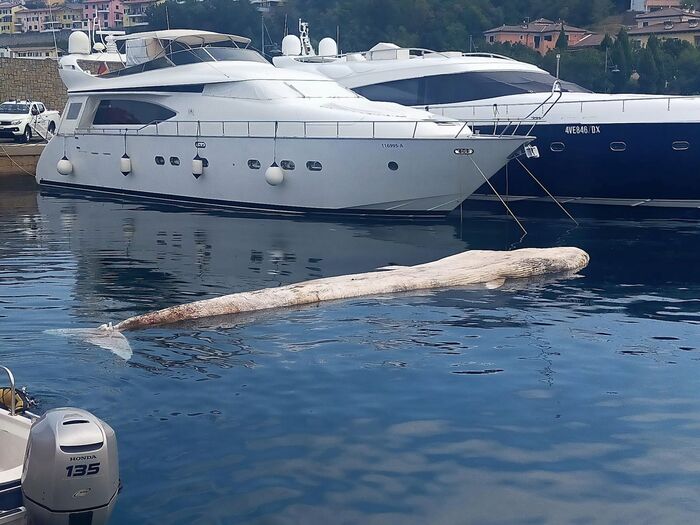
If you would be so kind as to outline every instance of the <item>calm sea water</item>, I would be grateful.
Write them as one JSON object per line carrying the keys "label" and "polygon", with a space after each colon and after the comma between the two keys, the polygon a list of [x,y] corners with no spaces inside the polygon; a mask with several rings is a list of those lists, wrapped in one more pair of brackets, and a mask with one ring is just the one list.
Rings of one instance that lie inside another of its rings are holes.
{"label": "calm sea water", "polygon": [[[43,194],[4,183],[0,196],[0,359],[40,401],[40,410],[67,405],[87,408],[110,423],[118,433],[123,485],[113,524],[280,524],[697,523],[700,507],[700,227],[697,221],[650,219],[582,219],[579,228],[557,216],[526,219],[530,233],[520,245],[513,222],[497,215],[466,213],[464,223],[401,224],[262,219]],[[345,301],[205,325],[167,327],[128,334],[135,355],[129,362],[90,344],[45,333],[50,329],[87,327],[195,299],[398,264],[416,264],[467,249],[573,245],[589,250],[593,261],[578,279],[542,281],[495,290],[470,289]]]}

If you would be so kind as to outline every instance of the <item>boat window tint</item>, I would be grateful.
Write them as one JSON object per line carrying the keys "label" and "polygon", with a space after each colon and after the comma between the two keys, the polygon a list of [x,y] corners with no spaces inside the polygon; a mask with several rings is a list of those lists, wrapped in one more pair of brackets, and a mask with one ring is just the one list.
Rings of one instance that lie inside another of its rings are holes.
{"label": "boat window tint", "polygon": [[257,52],[251,49],[245,49],[225,47],[216,47],[210,46],[206,48],[207,52],[217,61],[244,61],[264,63],[268,63],[269,62]]}
{"label": "boat window tint", "polygon": [[252,159],[248,161],[248,166],[250,169],[254,169],[256,170],[261,168],[261,164],[259,160]]}
{"label": "boat window tint", "polygon": [[70,103],[68,109],[66,117],[67,120],[75,120],[78,118],[80,111],[82,107],[82,103]]}
{"label": "boat window tint", "polygon": [[[473,72],[439,75],[394,81],[355,88],[355,92],[372,100],[418,106],[445,104],[527,93],[550,93],[556,79],[548,73],[537,72],[494,71],[492,72]],[[561,82],[562,91],[568,92],[587,92],[584,88],[570,82]]]}
{"label": "boat window tint", "polygon": [[626,143],[622,142],[612,142],[610,145],[610,149],[613,151],[618,152],[622,152],[626,150]]}
{"label": "boat window tint", "polygon": [[354,88],[354,91],[360,95],[374,101],[391,102],[412,106],[419,105],[423,105],[422,87],[423,83],[423,79],[414,78],[371,85]]}
{"label": "boat window tint", "polygon": [[183,65],[204,62],[210,62],[215,60],[206,52],[205,48],[197,48],[185,49],[168,54],[167,56],[174,65]]}
{"label": "boat window tint", "polygon": [[392,161],[388,163],[388,168],[392,171],[394,171],[398,170],[398,163],[394,162],[396,161]]}
{"label": "boat window tint", "polygon": [[284,170],[290,171],[295,170],[295,164],[293,161],[289,160],[282,160],[280,163],[280,167]]}
{"label": "boat window tint", "polygon": [[174,66],[172,62],[164,56],[139,64],[132,66],[119,69],[100,75],[100,78],[109,78],[118,77],[141,73],[147,71],[155,70]]}
{"label": "boat window tint", "polygon": [[161,166],[165,164],[165,161],[164,157],[160,156],[156,156],[155,159],[154,158],[156,164]]}
{"label": "boat window tint", "polygon": [[672,146],[673,150],[678,151],[684,151],[689,149],[689,142],[685,141],[673,141]]}
{"label": "boat window tint", "polygon": [[319,171],[323,170],[321,162],[317,161],[308,161],[306,164],[307,169],[310,171]]}
{"label": "boat window tint", "polygon": [[171,165],[175,166],[179,166],[180,164],[180,160],[178,157],[174,157],[174,156],[169,159]]}
{"label": "boat window tint", "polygon": [[142,101],[121,99],[114,99],[110,100],[101,100],[93,121],[93,125],[144,125],[167,120],[175,116],[175,112],[160,105]]}

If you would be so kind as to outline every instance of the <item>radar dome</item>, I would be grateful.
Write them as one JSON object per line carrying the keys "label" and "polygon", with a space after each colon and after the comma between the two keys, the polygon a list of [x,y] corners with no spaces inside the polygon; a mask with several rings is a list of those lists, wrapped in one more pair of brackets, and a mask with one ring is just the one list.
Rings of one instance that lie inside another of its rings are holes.
{"label": "radar dome", "polygon": [[319,44],[319,56],[323,56],[327,57],[332,56],[336,56],[338,53],[338,48],[337,44],[333,38],[327,37],[321,40]]}
{"label": "radar dome", "polygon": [[69,37],[68,44],[68,48],[69,54],[82,54],[89,55],[91,51],[90,40],[87,34],[81,31],[74,31]]}
{"label": "radar dome", "polygon": [[288,35],[283,38],[282,43],[282,54],[285,56],[297,56],[301,55],[302,49],[301,40],[295,35]]}

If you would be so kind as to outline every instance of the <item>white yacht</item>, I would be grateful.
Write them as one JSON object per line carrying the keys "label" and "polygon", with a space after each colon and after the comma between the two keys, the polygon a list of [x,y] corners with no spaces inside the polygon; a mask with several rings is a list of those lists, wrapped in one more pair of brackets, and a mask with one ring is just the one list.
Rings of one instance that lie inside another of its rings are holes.
{"label": "white yacht", "polygon": [[13,374],[8,368],[0,365],[0,371],[7,375],[9,386],[0,388],[0,525],[104,525],[109,521],[120,488],[117,443],[114,431],[111,427],[87,411],[74,408],[60,408],[49,410],[41,417],[29,411],[33,403],[25,392],[16,389]]}
{"label": "white yacht", "polygon": [[444,215],[458,206],[463,200],[506,164],[508,158],[532,139],[524,136],[475,135],[466,123],[395,104],[370,101],[320,75],[276,68],[254,51],[246,48],[248,38],[194,30],[169,30],[119,36],[114,39],[125,46],[125,66],[97,76],[81,68],[81,59],[90,55],[89,39],[82,32],[71,35],[71,53],[60,60],[60,73],[70,96],[55,138],[46,146],[36,170],[39,184],[152,198],[177,200],[275,212],[331,212],[400,215]]}
{"label": "white yacht", "polygon": [[[439,115],[469,121],[476,131],[512,130],[537,136],[533,144],[539,151],[539,159],[519,158],[491,180],[494,186],[511,199],[541,200],[547,198],[542,188],[525,170],[524,165],[554,195],[567,202],[616,205],[700,207],[700,187],[695,176],[700,148],[700,98],[690,97],[592,93],[572,83],[561,81],[536,66],[489,53],[436,52],[431,50],[401,48],[391,43],[380,43],[367,52],[338,54],[335,42],[331,38],[322,39],[317,55],[308,39],[308,24],[300,23],[300,37],[288,35],[283,42],[283,55],[273,60],[277,67],[320,73],[372,100],[394,102],[427,110]],[[473,197],[490,192],[490,188],[482,187]]]}

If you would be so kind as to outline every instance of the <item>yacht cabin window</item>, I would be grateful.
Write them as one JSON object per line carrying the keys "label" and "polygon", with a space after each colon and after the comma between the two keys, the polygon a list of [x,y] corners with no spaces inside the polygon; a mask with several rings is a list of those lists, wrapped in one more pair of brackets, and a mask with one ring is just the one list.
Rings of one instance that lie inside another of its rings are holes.
{"label": "yacht cabin window", "polygon": [[[387,102],[395,102],[403,105],[418,106],[446,104],[528,93],[550,93],[556,79],[547,73],[541,72],[501,71],[489,71],[487,72],[470,72],[404,79],[354,88],[354,91],[371,100]],[[570,82],[561,82],[562,90],[570,92],[587,92],[584,88]]]}
{"label": "yacht cabin window", "polygon": [[174,111],[157,104],[137,100],[119,99],[103,99],[100,102],[93,120],[93,125],[145,125],[167,120],[177,115]]}
{"label": "yacht cabin window", "polygon": [[82,103],[79,102],[69,103],[66,119],[69,120],[76,120],[80,113],[82,107]]}

